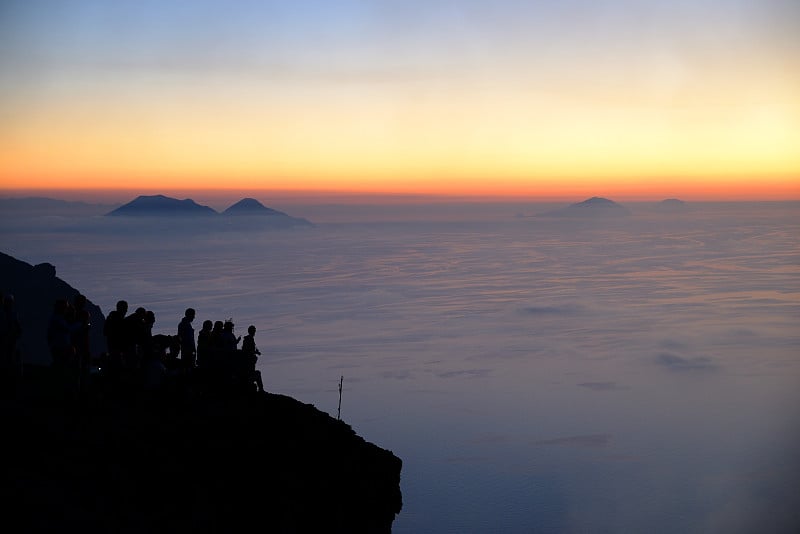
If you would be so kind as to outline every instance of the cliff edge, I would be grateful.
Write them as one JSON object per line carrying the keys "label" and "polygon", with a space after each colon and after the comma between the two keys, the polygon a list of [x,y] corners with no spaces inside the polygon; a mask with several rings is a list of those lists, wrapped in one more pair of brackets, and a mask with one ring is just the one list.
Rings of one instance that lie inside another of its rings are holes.
{"label": "cliff edge", "polygon": [[[218,387],[218,376],[175,369],[159,387],[144,388],[137,372],[115,374],[94,367],[79,373],[77,369],[40,364],[51,361],[43,339],[54,300],[73,297],[78,291],[56,277],[53,265],[32,266],[0,253],[5,294],[14,294],[24,334],[32,335],[25,346],[24,363],[0,366],[0,417],[4,446],[0,498],[4,506],[4,522],[29,532],[65,530],[71,532],[239,532],[256,530],[281,533],[310,532],[388,533],[403,504],[400,489],[401,460],[390,451],[363,440],[348,425],[309,405],[284,395],[232,387]],[[103,322],[101,311],[92,306],[92,321]]]}
{"label": "cliff edge", "polygon": [[82,395],[69,395],[58,372],[50,367],[27,367],[14,393],[0,400],[6,459],[1,494],[6,509],[5,520],[28,531],[113,532],[244,532],[307,532],[388,533],[402,503],[399,484],[402,461],[391,452],[363,440],[348,425],[309,405],[283,395],[253,392],[211,395],[194,388],[192,382],[177,382],[159,392],[134,391],[117,387],[112,390],[100,381],[85,385]]}

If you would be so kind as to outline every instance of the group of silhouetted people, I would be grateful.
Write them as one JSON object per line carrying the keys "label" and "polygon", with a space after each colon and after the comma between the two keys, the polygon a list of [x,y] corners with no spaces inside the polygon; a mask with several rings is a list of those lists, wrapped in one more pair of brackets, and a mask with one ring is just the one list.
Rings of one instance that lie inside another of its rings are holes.
{"label": "group of silhouetted people", "polygon": [[[235,335],[232,320],[214,322],[206,319],[196,338],[192,323],[196,315],[194,308],[188,308],[178,325],[176,335],[152,334],[156,320],[154,312],[140,306],[128,315],[129,304],[124,300],[117,301],[115,309],[106,316],[103,332],[108,349],[96,358],[92,357],[89,333],[91,326],[86,297],[79,293],[73,300],[61,299],[55,301],[47,330],[47,340],[54,367],[78,378],[78,385],[92,373],[101,373],[113,381],[131,377],[147,389],[157,389],[174,377],[192,377],[206,384],[243,389],[257,388],[260,393],[264,391],[260,372],[256,368],[257,357],[261,354],[255,344],[255,326],[250,326],[240,349],[242,338]],[[19,336],[10,325],[13,323],[13,297],[7,297],[9,304],[0,308],[4,310],[1,315],[3,362]]]}
{"label": "group of silhouetted people", "polygon": [[222,321],[205,320],[198,334],[195,346],[191,322],[195,315],[195,309],[188,308],[179,326],[178,336],[181,341],[182,351],[184,346],[195,349],[195,353],[190,357],[190,361],[196,362],[198,368],[219,376],[226,376],[239,383],[246,384],[255,384],[259,391],[264,391],[263,384],[260,372],[255,367],[260,352],[255,345],[255,339],[256,327],[251,324],[248,328],[248,333],[243,339],[241,350],[238,346],[242,338],[234,333],[234,324],[232,320]]}
{"label": "group of silhouetted people", "polygon": [[152,329],[155,323],[155,314],[142,307],[137,307],[133,313],[126,315],[128,311],[128,302],[121,300],[116,303],[116,308],[109,313],[105,321],[103,333],[106,338],[107,349],[104,365],[113,368],[139,368],[151,358],[156,350]]}
{"label": "group of silhouetted people", "polygon": [[264,390],[260,372],[255,368],[259,351],[256,347],[254,339],[256,326],[250,326],[241,349],[237,346],[242,338],[235,335],[232,320],[214,322],[206,319],[196,338],[193,324],[197,312],[192,308],[187,308],[174,336],[152,334],[155,317],[154,312],[138,307],[134,313],[127,315],[128,303],[121,299],[106,318],[104,330],[108,345],[107,362],[112,368],[143,369],[145,387],[157,387],[171,374],[195,374],[207,378],[212,382],[232,383],[244,386],[256,386],[259,392]]}

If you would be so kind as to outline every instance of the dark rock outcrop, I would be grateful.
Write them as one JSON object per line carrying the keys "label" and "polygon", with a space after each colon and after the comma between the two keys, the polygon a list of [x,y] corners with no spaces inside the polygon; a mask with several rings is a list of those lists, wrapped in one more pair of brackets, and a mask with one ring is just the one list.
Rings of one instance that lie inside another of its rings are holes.
{"label": "dark rock outcrop", "polygon": [[[72,302],[79,291],[56,276],[56,268],[47,262],[34,266],[0,252],[0,290],[7,294],[14,294],[15,304],[22,328],[19,345],[24,361],[31,363],[50,364],[49,348],[46,339],[47,329],[54,304],[57,299],[64,299]],[[102,310],[89,300],[87,304],[91,322],[90,335],[90,345],[94,354],[104,351],[106,343],[102,333],[105,320]]]}
{"label": "dark rock outcrop", "polygon": [[[243,532],[248,531],[279,532],[388,533],[403,504],[399,486],[402,461],[391,452],[363,440],[350,426],[309,405],[283,395],[217,387],[217,379],[194,372],[172,373],[158,389],[144,389],[137,369],[121,374],[98,369],[80,376],[76,370],[29,364],[0,381],[0,419],[3,423],[4,463],[0,494],[4,509],[3,522],[28,532]],[[38,336],[42,344],[54,298],[71,298],[79,292],[55,276],[55,267],[45,263],[35,267],[0,253],[0,266],[6,292],[14,294],[27,336]],[[91,305],[92,320],[102,332],[102,313]],[[28,337],[26,353],[36,347]],[[25,360],[50,361],[47,356]]]}
{"label": "dark rock outcrop", "polygon": [[278,532],[388,533],[402,503],[399,484],[402,461],[393,454],[362,439],[348,426],[311,406],[282,395],[252,392],[216,396],[200,394],[187,383],[177,383],[157,394],[107,388],[96,382],[80,396],[64,396],[63,378],[51,368],[27,368],[15,397],[0,400],[6,459],[0,493],[6,511],[3,520],[27,532],[243,532],[247,531]]}

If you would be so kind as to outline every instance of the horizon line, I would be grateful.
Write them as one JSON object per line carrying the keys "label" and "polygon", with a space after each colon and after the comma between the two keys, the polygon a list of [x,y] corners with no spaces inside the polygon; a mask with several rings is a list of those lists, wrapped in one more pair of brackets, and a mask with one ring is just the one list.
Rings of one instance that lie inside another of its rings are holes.
{"label": "horizon line", "polygon": [[65,188],[36,187],[18,188],[8,188],[0,186],[0,198],[42,197],[60,200],[87,200],[125,203],[141,196],[162,195],[179,199],[212,199],[216,200],[255,198],[258,194],[265,198],[296,203],[335,203],[356,204],[368,201],[387,204],[428,203],[517,203],[521,202],[548,203],[578,201],[594,197],[599,197],[621,202],[658,202],[668,199],[677,199],[687,202],[800,202],[800,191],[796,196],[790,197],[772,194],[744,196],[740,193],[727,195],[692,192],[663,194],[647,194],[637,193],[573,191],[561,194],[509,193],[484,194],[480,193],[447,193],[384,191],[360,191],[324,189],[313,190],[295,189],[210,187],[206,188],[182,188],[166,187],[162,189],[118,187],[90,188],[83,187]]}

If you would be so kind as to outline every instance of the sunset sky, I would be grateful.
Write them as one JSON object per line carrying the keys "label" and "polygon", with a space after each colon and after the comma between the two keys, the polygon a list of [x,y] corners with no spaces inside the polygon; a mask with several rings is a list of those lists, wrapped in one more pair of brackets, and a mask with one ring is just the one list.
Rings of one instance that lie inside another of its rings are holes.
{"label": "sunset sky", "polygon": [[187,0],[8,0],[0,2],[0,190],[112,188],[153,192],[211,188],[278,191],[319,191],[567,198],[597,195],[619,198],[800,199],[800,3],[795,0],[566,0],[558,2],[510,0],[239,1]]}

